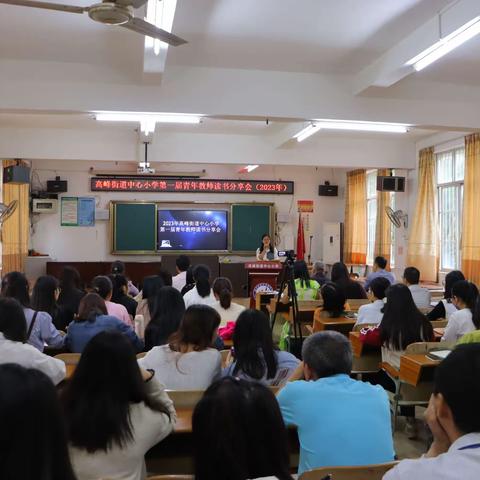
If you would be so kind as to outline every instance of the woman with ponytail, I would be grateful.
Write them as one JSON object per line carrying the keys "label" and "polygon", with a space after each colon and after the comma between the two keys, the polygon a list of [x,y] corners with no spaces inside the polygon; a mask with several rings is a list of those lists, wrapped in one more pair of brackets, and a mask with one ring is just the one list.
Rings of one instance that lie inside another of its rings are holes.
{"label": "woman with ponytail", "polygon": [[194,267],[193,272],[193,276],[196,287],[187,292],[184,296],[185,307],[187,308],[192,305],[197,305],[201,304],[205,305],[212,306],[217,302],[210,284],[210,269],[205,265],[201,264]]}
{"label": "woman with ponytail", "polygon": [[218,277],[214,282],[212,287],[214,295],[217,301],[212,307],[220,314],[221,320],[220,327],[226,326],[228,322],[236,322],[238,317],[245,309],[245,307],[239,304],[232,302],[233,294],[233,288],[230,280],[225,277]]}
{"label": "woman with ponytail", "polygon": [[[475,330],[480,327],[475,325],[474,320],[474,312],[477,299],[479,293],[477,287],[473,283],[463,280],[455,283],[452,287],[452,303],[456,306],[457,310],[455,313],[451,314],[443,337],[441,341],[456,342],[465,334]],[[476,314],[475,319],[477,321],[478,317]]]}

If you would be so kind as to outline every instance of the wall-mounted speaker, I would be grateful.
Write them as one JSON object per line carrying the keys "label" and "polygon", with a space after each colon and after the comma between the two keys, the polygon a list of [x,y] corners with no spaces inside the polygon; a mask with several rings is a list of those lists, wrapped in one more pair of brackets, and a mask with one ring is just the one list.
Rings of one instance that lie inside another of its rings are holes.
{"label": "wall-mounted speaker", "polygon": [[401,192],[405,192],[405,177],[397,176],[377,176],[377,191]]}
{"label": "wall-mounted speaker", "polygon": [[326,181],[324,185],[319,185],[319,196],[338,196],[338,186],[336,185],[330,185],[330,183]]}

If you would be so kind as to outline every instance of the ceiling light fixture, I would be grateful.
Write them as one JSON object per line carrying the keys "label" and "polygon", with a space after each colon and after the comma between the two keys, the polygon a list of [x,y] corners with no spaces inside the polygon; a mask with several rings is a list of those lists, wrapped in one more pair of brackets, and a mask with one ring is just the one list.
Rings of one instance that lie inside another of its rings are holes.
{"label": "ceiling light fixture", "polygon": [[361,131],[396,133],[406,133],[408,130],[408,126],[403,124],[388,123],[382,122],[368,122],[333,120],[314,120],[314,121],[292,137],[296,138],[299,143],[322,129],[329,130],[338,130]]}
{"label": "ceiling light fixture", "polygon": [[480,33],[480,17],[479,15],[450,34],[441,39],[430,47],[408,61],[405,65],[412,66],[416,71],[420,71],[447,54],[459,46],[466,42]]}
{"label": "ceiling light fixture", "polygon": [[253,171],[254,170],[260,166],[258,165],[247,165],[239,170],[238,173],[249,173]]}
{"label": "ceiling light fixture", "polygon": [[[148,0],[145,20],[166,31],[171,33],[176,8],[177,0]],[[145,39],[145,48],[154,50],[155,55],[159,55],[161,50],[168,50],[168,44],[159,40],[146,36]]]}

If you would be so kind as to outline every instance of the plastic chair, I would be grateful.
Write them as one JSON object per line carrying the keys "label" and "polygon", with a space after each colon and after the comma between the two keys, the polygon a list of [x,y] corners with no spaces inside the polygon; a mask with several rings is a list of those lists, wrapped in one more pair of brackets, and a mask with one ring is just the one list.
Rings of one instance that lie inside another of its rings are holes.
{"label": "plastic chair", "polygon": [[304,472],[299,478],[299,480],[322,480],[330,476],[331,480],[382,480],[385,473],[395,466],[398,462],[390,462],[392,463],[377,464],[364,466],[342,467],[324,467]]}

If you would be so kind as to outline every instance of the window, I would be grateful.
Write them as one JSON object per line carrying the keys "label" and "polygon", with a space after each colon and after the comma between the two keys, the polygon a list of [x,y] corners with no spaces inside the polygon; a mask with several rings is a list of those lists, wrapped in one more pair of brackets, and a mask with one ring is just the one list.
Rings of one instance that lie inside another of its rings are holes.
{"label": "window", "polygon": [[444,270],[460,269],[461,257],[460,251],[461,243],[462,213],[465,153],[464,147],[436,154],[437,166],[438,210],[438,221],[440,236],[440,269]]}
{"label": "window", "polygon": [[367,172],[366,191],[367,189],[367,265],[373,265],[375,241],[377,206],[377,196],[376,185],[377,171],[375,170]]}

